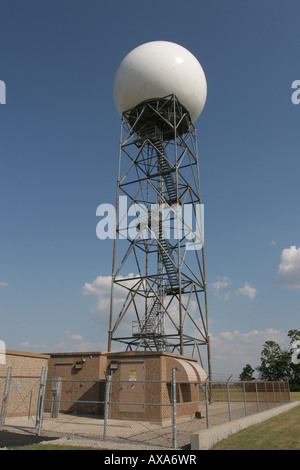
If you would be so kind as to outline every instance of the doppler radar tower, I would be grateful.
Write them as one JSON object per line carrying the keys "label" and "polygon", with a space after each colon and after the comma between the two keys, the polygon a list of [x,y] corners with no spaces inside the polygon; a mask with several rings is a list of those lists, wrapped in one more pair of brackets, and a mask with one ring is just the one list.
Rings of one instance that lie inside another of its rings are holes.
{"label": "doppler radar tower", "polygon": [[114,97],[116,106],[121,116],[121,130],[116,209],[116,229],[113,254],[111,299],[108,344],[108,351],[111,351],[112,341],[117,341],[126,345],[126,350],[163,351],[201,357],[200,346],[206,346],[208,361],[210,365],[204,249],[203,207],[200,196],[199,167],[196,132],[193,124],[200,115],[205,105],[207,90],[206,78],[200,63],[190,52],[181,46],[170,42],[157,41],[144,44],[131,51],[122,61],[116,75],[114,85]]}

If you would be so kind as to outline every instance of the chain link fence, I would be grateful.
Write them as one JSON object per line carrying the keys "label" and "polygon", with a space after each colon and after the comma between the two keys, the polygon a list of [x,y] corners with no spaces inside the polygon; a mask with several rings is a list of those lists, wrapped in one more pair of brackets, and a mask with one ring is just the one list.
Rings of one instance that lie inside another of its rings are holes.
{"label": "chain link fence", "polygon": [[171,381],[154,381],[120,380],[115,380],[109,375],[106,380],[64,380],[60,377],[47,379],[47,367],[39,377],[14,377],[11,369],[5,377],[0,377],[0,396],[2,400],[0,423],[1,428],[12,425],[32,428],[38,435],[94,439],[98,441],[107,441],[117,448],[118,443],[126,443],[130,445],[138,445],[143,449],[183,448],[189,446],[191,433],[272,408],[290,401],[289,384],[285,382],[177,382],[174,368]]}
{"label": "chain link fence", "polygon": [[290,401],[290,394],[288,382],[270,382],[264,381],[242,382],[213,382],[208,388],[207,394],[211,405],[207,414],[207,427],[237,419],[256,413],[261,412],[286,403]]}
{"label": "chain link fence", "polygon": [[10,419],[10,423],[16,422],[17,423],[21,420],[17,418],[26,418],[26,427],[38,427],[40,420],[43,403],[43,388],[45,384],[47,368],[42,368],[40,375],[30,376],[14,375],[13,370],[10,366],[7,370],[7,376],[0,376],[0,396],[2,399],[0,417],[0,429],[3,429],[7,418]]}

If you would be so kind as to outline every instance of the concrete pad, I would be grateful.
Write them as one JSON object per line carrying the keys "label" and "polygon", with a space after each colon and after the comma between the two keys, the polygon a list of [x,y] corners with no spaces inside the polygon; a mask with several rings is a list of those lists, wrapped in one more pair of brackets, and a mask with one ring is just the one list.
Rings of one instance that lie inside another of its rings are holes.
{"label": "concrete pad", "polygon": [[300,401],[295,401],[258,413],[242,418],[217,426],[204,430],[196,432],[191,434],[191,450],[208,450],[215,444],[231,435],[240,431],[248,427],[266,420],[300,405]]}

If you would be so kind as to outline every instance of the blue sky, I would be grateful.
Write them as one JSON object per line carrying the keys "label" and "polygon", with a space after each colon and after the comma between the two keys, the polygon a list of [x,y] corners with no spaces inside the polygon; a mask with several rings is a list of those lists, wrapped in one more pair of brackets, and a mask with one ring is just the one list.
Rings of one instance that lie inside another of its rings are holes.
{"label": "blue sky", "polygon": [[300,3],[293,0],[201,0],[140,2],[135,0],[107,2],[100,0],[60,0],[42,1],[2,0],[0,7],[0,79],[6,83],[6,105],[0,105],[0,311],[1,319],[0,338],[7,348],[37,352],[106,350],[109,276],[111,272],[112,242],[96,238],[96,209],[100,203],[115,203],[120,119],[114,105],[112,87],[116,71],[123,57],[139,44],[154,40],[173,41],[187,48],[198,58],[206,74],[208,89],[206,106],[196,125],[198,140],[202,201],[205,206],[205,248],[212,357],[215,376],[241,372],[245,363],[257,366],[264,341],[271,339],[288,348],[286,334],[289,329],[299,329],[300,271],[299,164],[300,132],[300,107],[292,103],[292,82],[299,79]]}

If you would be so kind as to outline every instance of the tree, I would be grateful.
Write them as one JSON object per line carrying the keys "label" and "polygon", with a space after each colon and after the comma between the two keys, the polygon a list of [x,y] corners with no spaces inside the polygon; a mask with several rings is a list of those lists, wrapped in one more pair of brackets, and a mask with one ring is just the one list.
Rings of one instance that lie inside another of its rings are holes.
{"label": "tree", "polygon": [[272,341],[268,341],[264,343],[264,348],[261,353],[261,365],[256,368],[259,373],[259,378],[262,380],[275,381],[288,380],[289,378],[290,352],[282,349],[276,342]]}
{"label": "tree", "polygon": [[294,361],[295,353],[294,344],[299,345],[300,339],[300,330],[289,330],[287,335],[290,339],[290,346],[289,350],[282,349],[275,341],[268,341],[264,344],[264,348],[261,353],[261,365],[256,368],[258,370],[260,379],[272,381],[289,380],[290,386],[290,390],[295,391],[300,391],[300,363]]}
{"label": "tree", "polygon": [[[300,340],[300,331],[298,330],[289,330],[288,335],[290,339],[290,379],[289,377],[290,385],[290,389],[293,391],[300,391],[300,363],[294,361],[295,359],[294,355],[295,351],[295,345],[298,345],[297,349],[299,349],[300,348],[299,344]],[[299,355],[297,358],[298,359]]]}
{"label": "tree", "polygon": [[[290,339],[290,347],[288,350],[282,349],[275,341],[266,341],[261,352],[261,365],[255,368],[259,373],[259,380],[276,381],[289,380],[290,391],[300,391],[300,330],[289,330],[287,335]],[[252,375],[254,371],[251,366],[247,364],[240,375],[240,380],[254,380]]]}
{"label": "tree", "polygon": [[253,376],[254,371],[255,373],[255,369],[252,368],[251,365],[247,364],[243,369],[242,373],[239,376],[240,381],[252,381],[256,379]]}

